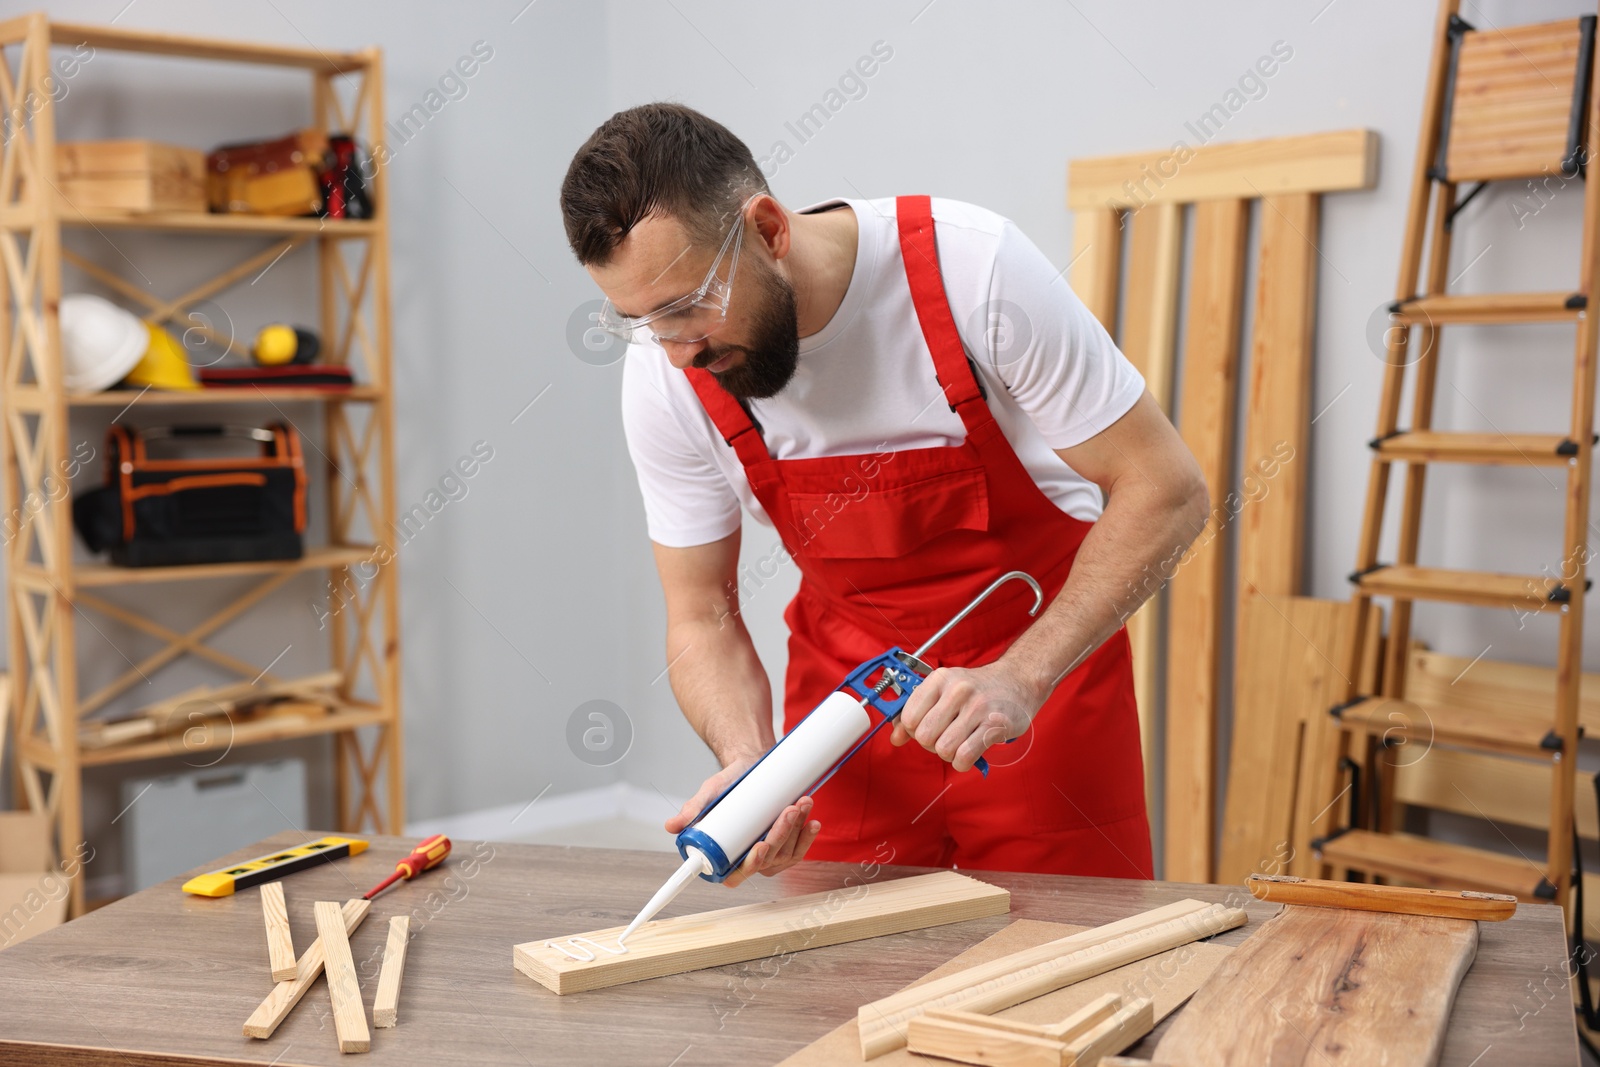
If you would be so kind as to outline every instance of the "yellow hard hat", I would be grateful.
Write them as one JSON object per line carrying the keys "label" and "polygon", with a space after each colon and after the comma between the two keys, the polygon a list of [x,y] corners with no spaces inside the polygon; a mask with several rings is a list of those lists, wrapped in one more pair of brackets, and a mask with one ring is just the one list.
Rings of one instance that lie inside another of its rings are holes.
{"label": "yellow hard hat", "polygon": [[180,342],[163,328],[154,324],[146,323],[149,335],[149,343],[143,356],[125,380],[130,384],[166,390],[185,391],[199,390],[201,386],[197,380]]}

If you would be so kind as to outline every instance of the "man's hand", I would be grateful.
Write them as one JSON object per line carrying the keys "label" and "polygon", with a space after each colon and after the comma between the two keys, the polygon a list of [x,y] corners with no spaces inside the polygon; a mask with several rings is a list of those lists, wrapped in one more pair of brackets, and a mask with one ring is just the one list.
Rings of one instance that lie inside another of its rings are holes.
{"label": "man's hand", "polygon": [[1045,697],[1001,662],[974,669],[942,668],[933,671],[912,694],[892,730],[891,742],[898,747],[913,739],[948,762],[959,772],[969,770],[989,747],[1024,734]]}
{"label": "man's hand", "polygon": [[[765,837],[751,848],[743,863],[724,880],[724,886],[735,887],[755,873],[771,876],[799,862],[819,834],[822,825],[817,821],[806,822],[814,802],[810,796],[803,796],[783,810]],[[706,805],[756,762],[759,756],[751,756],[735,761],[705,781],[695,795],[688,800],[676,815],[665,822],[665,830],[675,835],[684,829]]]}

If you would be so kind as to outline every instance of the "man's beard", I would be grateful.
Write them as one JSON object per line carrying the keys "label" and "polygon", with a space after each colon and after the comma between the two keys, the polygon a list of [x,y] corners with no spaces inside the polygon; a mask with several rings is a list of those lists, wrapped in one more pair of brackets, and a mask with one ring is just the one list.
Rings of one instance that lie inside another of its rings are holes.
{"label": "man's beard", "polygon": [[798,331],[796,302],[793,288],[781,275],[762,264],[757,272],[758,285],[756,312],[751,326],[752,338],[750,344],[723,347],[709,346],[694,362],[695,366],[706,367],[734,351],[743,351],[743,363],[712,375],[726,392],[740,399],[765,399],[776,395],[790,382],[798,366]]}

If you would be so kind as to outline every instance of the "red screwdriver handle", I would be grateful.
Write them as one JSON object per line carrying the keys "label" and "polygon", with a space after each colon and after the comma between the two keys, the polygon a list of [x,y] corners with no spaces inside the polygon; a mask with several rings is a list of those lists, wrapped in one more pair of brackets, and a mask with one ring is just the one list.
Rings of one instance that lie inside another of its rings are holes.
{"label": "red screwdriver handle", "polygon": [[452,843],[445,835],[435,835],[421,842],[413,852],[399,862],[396,867],[397,873],[408,880],[425,870],[431,869],[439,864],[450,854]]}
{"label": "red screwdriver handle", "polygon": [[369,900],[401,878],[410,880],[420,873],[439,865],[450,853],[452,846],[451,841],[445,835],[435,835],[423,841],[412,852],[397,863],[395,872],[366,894],[363,899]]}

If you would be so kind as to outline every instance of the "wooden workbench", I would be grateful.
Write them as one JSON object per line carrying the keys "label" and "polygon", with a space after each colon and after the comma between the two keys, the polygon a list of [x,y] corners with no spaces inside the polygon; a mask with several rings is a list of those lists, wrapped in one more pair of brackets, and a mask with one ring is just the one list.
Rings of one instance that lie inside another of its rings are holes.
{"label": "wooden workbench", "polygon": [[[664,853],[458,842],[448,865],[385,892],[351,940],[369,1011],[389,916],[410,913],[413,933],[396,1029],[374,1031],[368,1063],[508,1065],[689,1065],[774,1063],[851,1018],[860,1004],[888,995],[1004,926],[1010,918],[997,917],[798,953],[782,966],[757,961],[558,998],[512,968],[512,944],[624,923],[675,866]],[[241,1024],[271,988],[259,896],[254,889],[220,900],[186,896],[175,878],[0,952],[0,1064],[53,1065],[350,1064],[337,1050],[326,985],[319,981],[270,1041],[241,1037]],[[1442,1062],[1445,1067],[1574,1064],[1578,1054],[1563,968],[1565,954],[1559,912],[1550,906],[1524,906],[1510,922],[1483,924],[1478,958],[1460,989]],[[1218,939],[1236,943],[1273,910],[1237,888],[1015,874],[978,874],[1012,891],[1012,916],[1094,926],[1186,896],[1243,903],[1253,923]],[[284,882],[297,952],[314,939],[312,902],[356,897],[384,876],[415,842],[376,837],[366,854],[291,876]],[[831,888],[862,878],[853,865],[808,863],[775,879],[758,879],[736,890],[696,882],[673,904],[670,915]],[[211,869],[321,835],[281,834],[207,865]],[[1133,1052],[1147,1055],[1161,1029]],[[880,879],[915,871],[884,867]]]}

